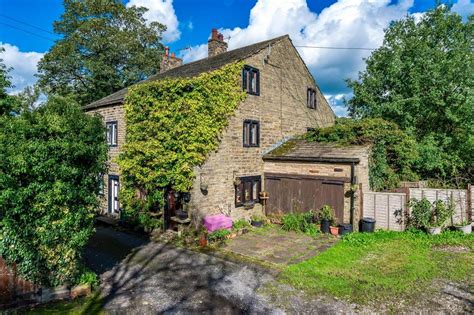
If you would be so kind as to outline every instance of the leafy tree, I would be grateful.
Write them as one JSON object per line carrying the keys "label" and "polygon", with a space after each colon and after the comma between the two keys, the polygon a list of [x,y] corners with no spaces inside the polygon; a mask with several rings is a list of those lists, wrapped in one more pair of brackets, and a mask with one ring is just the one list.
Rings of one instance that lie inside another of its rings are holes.
{"label": "leafy tree", "polygon": [[468,21],[464,23],[459,15],[451,12],[448,6],[439,6],[425,14],[418,23],[411,15],[401,21],[393,22],[386,31],[383,45],[366,60],[367,65],[366,70],[360,73],[358,80],[347,80],[354,93],[354,97],[347,102],[350,115],[356,118],[378,117],[398,124],[401,129],[415,136],[420,146],[420,157],[415,167],[418,173],[425,178],[436,177],[442,179],[461,177],[467,180],[473,177],[474,155],[474,100],[473,96],[474,62],[473,46],[474,24],[474,16],[469,16]]}
{"label": "leafy tree", "polygon": [[385,121],[381,118],[356,120],[344,118],[338,118],[334,126],[318,129],[305,135],[308,141],[331,142],[343,145],[371,145],[371,155],[369,161],[369,171],[370,185],[373,190],[384,190],[398,187],[400,181],[405,180],[417,180],[417,175],[413,171],[413,166],[418,159],[418,154],[416,142],[412,137],[401,131],[395,123]]}
{"label": "leafy tree", "polygon": [[146,24],[143,15],[147,9],[135,7],[126,8],[121,0],[64,0],[64,12],[59,21],[54,22],[54,30],[61,37],[39,63],[39,84],[48,93],[58,94],[64,96],[70,95],[82,105],[86,104],[106,96],[120,89],[144,79],[158,70],[163,47],[160,42],[165,26],[156,22]]}
{"label": "leafy tree", "polygon": [[0,254],[9,264],[16,263],[20,273],[26,278],[45,285],[56,285],[75,280],[81,268],[80,263],[81,253],[93,230],[94,210],[98,202],[99,174],[104,172],[107,148],[105,140],[105,129],[99,117],[87,115],[81,110],[80,106],[69,99],[58,97],[50,97],[46,104],[31,110],[25,110],[15,116],[0,116]]}
{"label": "leafy tree", "polygon": [[[7,93],[7,89],[13,87],[9,77],[8,73],[11,69],[6,66],[3,62],[3,59],[0,58],[0,116],[8,115],[15,111],[18,107],[18,103],[15,97],[11,96]],[[0,53],[4,52],[4,48],[0,46]]]}

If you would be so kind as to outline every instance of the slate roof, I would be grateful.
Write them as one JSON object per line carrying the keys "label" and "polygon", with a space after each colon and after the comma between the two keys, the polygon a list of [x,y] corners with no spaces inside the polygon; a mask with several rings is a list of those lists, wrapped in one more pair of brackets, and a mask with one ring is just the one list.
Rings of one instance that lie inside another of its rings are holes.
{"label": "slate roof", "polygon": [[288,141],[264,155],[262,159],[272,161],[296,161],[319,162],[346,163],[359,163],[360,161],[359,157],[364,156],[368,156],[370,146],[357,145],[343,146],[334,144],[317,142],[298,139]]}
{"label": "slate roof", "polygon": [[[202,73],[218,69],[227,64],[245,59],[246,58],[257,53],[272,44],[286,38],[290,39],[288,35],[278,37],[257,43],[251,45],[228,51],[209,58],[206,58],[185,64],[162,73],[151,76],[142,82],[146,82],[158,80],[165,78],[190,77],[196,76]],[[109,105],[122,103],[127,91],[127,87],[121,90],[83,107],[83,109],[92,109]]]}

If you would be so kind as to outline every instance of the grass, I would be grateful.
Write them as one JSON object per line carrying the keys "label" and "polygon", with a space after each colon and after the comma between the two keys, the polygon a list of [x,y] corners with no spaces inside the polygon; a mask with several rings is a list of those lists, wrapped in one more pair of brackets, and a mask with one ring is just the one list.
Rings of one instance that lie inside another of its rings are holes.
{"label": "grass", "polygon": [[74,300],[70,300],[55,302],[50,303],[36,307],[22,310],[21,314],[41,315],[62,314],[77,315],[81,314],[88,315],[105,314],[102,308],[102,300],[99,295],[99,292],[94,294],[87,297],[79,298]]}
{"label": "grass", "polygon": [[430,236],[422,233],[408,232],[384,232],[380,231],[372,234],[356,233],[349,235],[328,250],[317,256],[303,262],[287,267],[281,275],[281,281],[290,284],[311,294],[325,293],[334,296],[346,299],[359,304],[364,304],[402,300],[409,301],[415,299],[421,294],[429,293],[435,288],[431,285],[438,280],[473,283],[474,279],[474,235],[464,235],[453,232],[446,232],[438,236]]}

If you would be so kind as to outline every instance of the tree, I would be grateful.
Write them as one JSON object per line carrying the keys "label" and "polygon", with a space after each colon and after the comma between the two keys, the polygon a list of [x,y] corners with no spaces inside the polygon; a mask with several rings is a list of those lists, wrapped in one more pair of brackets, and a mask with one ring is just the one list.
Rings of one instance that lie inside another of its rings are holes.
{"label": "tree", "polygon": [[411,15],[400,21],[392,23],[386,31],[383,45],[366,60],[367,69],[359,74],[358,80],[348,80],[348,85],[353,89],[354,97],[347,102],[350,115],[355,118],[382,118],[396,123],[403,130],[416,137],[420,147],[420,159],[415,167],[423,178],[436,177],[442,179],[447,179],[461,176],[466,181],[472,178],[474,162],[474,100],[473,96],[474,68],[474,55],[472,50],[474,30],[474,16],[470,16],[465,24],[460,16],[450,11],[449,7],[441,5],[429,11],[417,23]]}
{"label": "tree", "polygon": [[78,104],[69,99],[58,97],[50,97],[45,105],[29,110],[23,110],[20,114],[0,117],[0,254],[9,264],[16,263],[19,273],[25,278],[44,285],[52,286],[75,281],[81,268],[81,253],[93,231],[94,214],[98,201],[99,175],[105,172],[105,163],[107,155],[104,125],[99,117],[86,115]]}
{"label": "tree", "polygon": [[[8,72],[12,70],[3,63],[3,59],[0,58],[0,116],[7,115],[11,114],[17,110],[18,103],[15,97],[11,96],[7,93],[7,89],[13,87],[9,77]],[[4,52],[4,48],[0,46],[0,53]]]}
{"label": "tree", "polygon": [[39,63],[39,83],[45,92],[65,96],[71,95],[82,106],[146,78],[150,75],[156,73],[159,68],[161,55],[163,47],[160,42],[162,33],[165,29],[164,25],[153,21],[147,25],[143,16],[147,9],[135,7],[126,8],[121,0],[64,0],[65,10],[59,21],[54,22],[54,31],[61,36]]}

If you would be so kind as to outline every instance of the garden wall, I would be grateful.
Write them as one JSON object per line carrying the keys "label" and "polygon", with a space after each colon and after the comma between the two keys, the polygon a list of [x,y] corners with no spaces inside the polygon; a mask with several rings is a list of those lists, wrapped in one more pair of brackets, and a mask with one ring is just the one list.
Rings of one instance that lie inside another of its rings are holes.
{"label": "garden wall", "polygon": [[420,199],[425,198],[432,202],[439,200],[445,201],[453,200],[455,204],[455,212],[452,218],[452,224],[458,223],[471,217],[471,220],[474,220],[474,209],[472,201],[474,198],[474,192],[469,184],[468,190],[452,189],[413,188],[406,187],[398,189],[397,192],[363,192],[362,205],[362,217],[373,217],[376,221],[376,229],[383,229],[399,231],[403,230],[405,227],[403,220],[405,216],[400,216],[400,213],[404,213],[409,210],[406,203],[411,199],[422,200]]}

